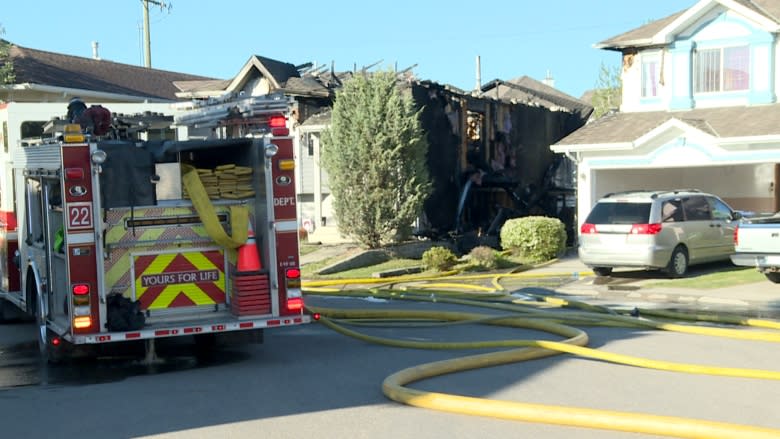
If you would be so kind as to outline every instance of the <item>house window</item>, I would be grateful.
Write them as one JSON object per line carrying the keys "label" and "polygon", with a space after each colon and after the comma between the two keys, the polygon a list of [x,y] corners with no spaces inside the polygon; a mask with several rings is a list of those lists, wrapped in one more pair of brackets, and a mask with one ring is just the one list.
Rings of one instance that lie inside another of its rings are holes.
{"label": "house window", "polygon": [[654,97],[658,96],[658,87],[660,83],[660,60],[658,56],[650,56],[648,57],[643,57],[642,62],[641,93],[642,98]]}
{"label": "house window", "polygon": [[694,92],[699,93],[746,90],[749,86],[749,46],[738,46],[724,48],[697,50],[694,55]]}
{"label": "house window", "polygon": [[20,128],[21,134],[21,138],[41,137],[44,132],[45,121],[26,121],[22,123]]}

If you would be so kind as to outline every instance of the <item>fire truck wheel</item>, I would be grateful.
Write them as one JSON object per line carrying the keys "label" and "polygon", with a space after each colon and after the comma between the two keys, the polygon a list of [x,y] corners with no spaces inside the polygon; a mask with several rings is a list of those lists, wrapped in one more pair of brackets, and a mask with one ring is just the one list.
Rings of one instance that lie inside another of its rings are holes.
{"label": "fire truck wheel", "polygon": [[3,299],[0,299],[0,323],[5,323],[8,319],[6,316],[7,309],[10,308],[10,307],[7,301]]}
{"label": "fire truck wheel", "polygon": [[50,364],[58,364],[62,362],[65,357],[65,346],[53,347],[51,341],[54,335],[51,331],[47,329],[45,311],[40,311],[46,309],[43,300],[43,296],[35,293],[36,300],[35,311],[35,317],[38,329],[38,341],[40,356],[42,360]]}
{"label": "fire truck wheel", "polygon": [[36,293],[35,296],[35,307],[34,311],[36,322],[38,329],[38,340],[39,350],[42,358],[48,359],[49,355],[49,347],[48,332],[46,324],[46,318],[44,310],[45,308],[43,301],[43,295]]}

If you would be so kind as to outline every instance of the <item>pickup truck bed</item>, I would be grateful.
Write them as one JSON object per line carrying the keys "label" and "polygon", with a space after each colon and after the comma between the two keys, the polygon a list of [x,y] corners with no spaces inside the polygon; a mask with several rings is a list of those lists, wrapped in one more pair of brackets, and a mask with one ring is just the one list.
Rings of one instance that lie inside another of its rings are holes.
{"label": "pickup truck bed", "polygon": [[747,219],[743,219],[735,231],[735,253],[731,257],[732,262],[739,266],[751,266],[755,267],[774,283],[780,283],[780,213],[772,216]]}

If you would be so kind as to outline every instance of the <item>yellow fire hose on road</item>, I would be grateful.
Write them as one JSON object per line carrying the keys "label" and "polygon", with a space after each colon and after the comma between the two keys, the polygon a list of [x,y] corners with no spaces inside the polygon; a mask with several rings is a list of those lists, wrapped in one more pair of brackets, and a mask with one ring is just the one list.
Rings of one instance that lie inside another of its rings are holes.
{"label": "yellow fire hose on road", "polygon": [[[757,341],[780,342],[780,332],[669,323],[648,319],[651,314],[659,318],[747,326],[768,329],[780,329],[780,322],[709,314],[692,315],[659,310],[639,310],[640,317],[621,315],[608,308],[554,297],[534,296],[535,301],[519,300],[502,292],[496,276],[475,275],[443,279],[418,277],[412,282],[408,276],[395,279],[372,280],[371,284],[382,284],[383,288],[357,289],[360,280],[345,282],[341,280],[304,282],[307,294],[422,301],[481,307],[504,312],[500,315],[475,313],[396,310],[340,309],[309,307],[309,311],[321,315],[320,322],[339,333],[368,342],[391,346],[424,349],[458,349],[511,348],[502,351],[473,355],[424,364],[402,370],[387,377],[382,386],[384,394],[394,401],[419,407],[455,413],[531,422],[689,438],[780,438],[780,429],[676,417],[583,408],[493,400],[417,390],[406,386],[411,383],[433,377],[462,371],[530,360],[564,353],[631,366],[686,373],[770,380],[780,380],[780,371],[734,368],[678,363],[648,359],[587,348],[587,333],[569,324],[633,327]],[[501,340],[470,342],[426,342],[380,338],[349,329],[345,326],[386,325],[399,320],[409,325],[458,324],[474,323],[531,329],[565,337],[562,341],[536,340]],[[459,280],[490,280],[499,287],[494,289],[455,282]],[[427,288],[456,288],[463,291],[431,290]],[[437,282],[420,287],[420,279]],[[353,285],[349,290],[343,285]]]}

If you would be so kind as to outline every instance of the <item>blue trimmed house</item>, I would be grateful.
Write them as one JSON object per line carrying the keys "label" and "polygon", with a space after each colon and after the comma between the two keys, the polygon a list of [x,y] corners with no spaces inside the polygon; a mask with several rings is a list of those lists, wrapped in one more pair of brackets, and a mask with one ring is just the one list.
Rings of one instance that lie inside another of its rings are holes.
{"label": "blue trimmed house", "polygon": [[580,224],[594,203],[606,193],[634,189],[696,188],[719,195],[736,209],[757,212],[777,212],[780,208],[780,107],[777,102],[780,83],[780,0],[701,0],[690,8],[596,44],[595,48],[619,52],[622,56],[622,102],[619,110],[593,121],[551,146],[553,151],[565,154],[577,163],[578,216]]}

